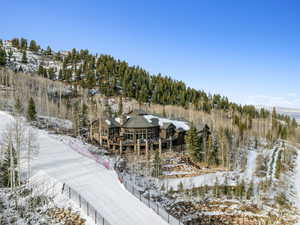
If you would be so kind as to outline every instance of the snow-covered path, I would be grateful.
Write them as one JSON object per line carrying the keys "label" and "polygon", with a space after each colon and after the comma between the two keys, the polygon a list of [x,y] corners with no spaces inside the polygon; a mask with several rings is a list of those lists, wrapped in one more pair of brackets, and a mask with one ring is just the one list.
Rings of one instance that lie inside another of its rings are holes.
{"label": "snow-covered path", "polygon": [[[60,182],[65,183],[81,194],[87,201],[113,225],[166,225],[167,223],[152,210],[146,206],[131,194],[121,185],[115,172],[107,169],[88,158],[84,157],[71,149],[68,145],[53,137],[44,131],[37,130],[37,139],[39,146],[39,156],[32,162],[33,170],[33,175],[40,171],[43,171]],[[9,122],[13,120],[11,116],[3,112],[0,112],[0,131],[2,131]]]}

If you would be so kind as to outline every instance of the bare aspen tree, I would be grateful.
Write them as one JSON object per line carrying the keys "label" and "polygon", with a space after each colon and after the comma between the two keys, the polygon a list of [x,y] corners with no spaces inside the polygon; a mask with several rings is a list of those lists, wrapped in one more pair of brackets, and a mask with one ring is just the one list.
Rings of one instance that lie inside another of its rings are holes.
{"label": "bare aspen tree", "polygon": [[14,191],[15,187],[15,169],[14,160],[15,162],[13,154],[13,148],[12,143],[10,138],[8,148],[9,148],[10,162],[10,170],[9,168],[10,174],[9,172],[10,176],[9,175],[10,179],[10,183],[11,191]]}
{"label": "bare aspen tree", "polygon": [[36,155],[38,152],[38,146],[36,142],[36,135],[32,129],[33,128],[29,128],[27,131],[27,157],[26,155],[27,161],[27,183],[28,183],[31,176],[31,162],[35,154]]}

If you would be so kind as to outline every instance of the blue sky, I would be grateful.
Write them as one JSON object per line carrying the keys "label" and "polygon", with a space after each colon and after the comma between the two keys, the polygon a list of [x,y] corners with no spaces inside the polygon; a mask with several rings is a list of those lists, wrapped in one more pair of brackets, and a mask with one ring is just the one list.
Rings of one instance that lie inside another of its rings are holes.
{"label": "blue sky", "polygon": [[49,44],[54,50],[77,48],[89,49],[93,52],[109,54],[135,65],[140,65],[152,73],[161,73],[186,82],[189,86],[212,93],[220,93],[239,103],[245,103],[271,105],[300,108],[300,2],[289,0],[253,0],[249,1],[227,0],[202,0],[194,1],[190,0],[182,1],[171,0],[131,1],[117,1],[113,0],[105,1],[55,1],[1,1],[0,26],[0,38],[7,39],[14,37],[23,37],[36,40],[44,47]]}

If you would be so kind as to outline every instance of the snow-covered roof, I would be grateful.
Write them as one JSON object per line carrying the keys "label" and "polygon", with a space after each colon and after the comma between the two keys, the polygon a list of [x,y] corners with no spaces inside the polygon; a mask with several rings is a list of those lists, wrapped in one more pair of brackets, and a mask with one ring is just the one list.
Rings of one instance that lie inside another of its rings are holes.
{"label": "snow-covered roof", "polygon": [[111,121],[107,120],[104,121],[108,124],[106,125],[111,125]]}
{"label": "snow-covered roof", "polygon": [[180,128],[186,131],[190,129],[190,128],[187,122],[183,121],[175,120],[165,118],[157,117],[159,116],[149,115],[144,115],[144,116],[151,124],[151,119],[155,118],[158,119],[159,126],[161,126],[162,127],[164,123],[170,123],[175,124],[173,125],[177,128],[175,129],[180,129]]}

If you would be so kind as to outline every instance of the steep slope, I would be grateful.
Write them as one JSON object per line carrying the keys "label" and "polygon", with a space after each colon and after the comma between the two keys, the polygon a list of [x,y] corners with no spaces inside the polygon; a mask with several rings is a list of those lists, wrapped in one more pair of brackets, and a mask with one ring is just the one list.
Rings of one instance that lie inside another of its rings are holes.
{"label": "steep slope", "polygon": [[[78,192],[100,213],[113,225],[123,225],[136,224],[143,225],[162,224],[168,224],[151,209],[146,206],[124,189],[117,176],[113,170],[108,170],[101,165],[77,153],[66,143],[61,141],[57,136],[51,135],[44,131],[36,130],[39,147],[39,152],[38,156],[32,163],[33,175],[41,171],[61,182],[66,184]],[[0,112],[0,130],[3,131],[7,125],[13,121],[12,117],[6,113]],[[79,147],[84,148],[83,144]]]}

